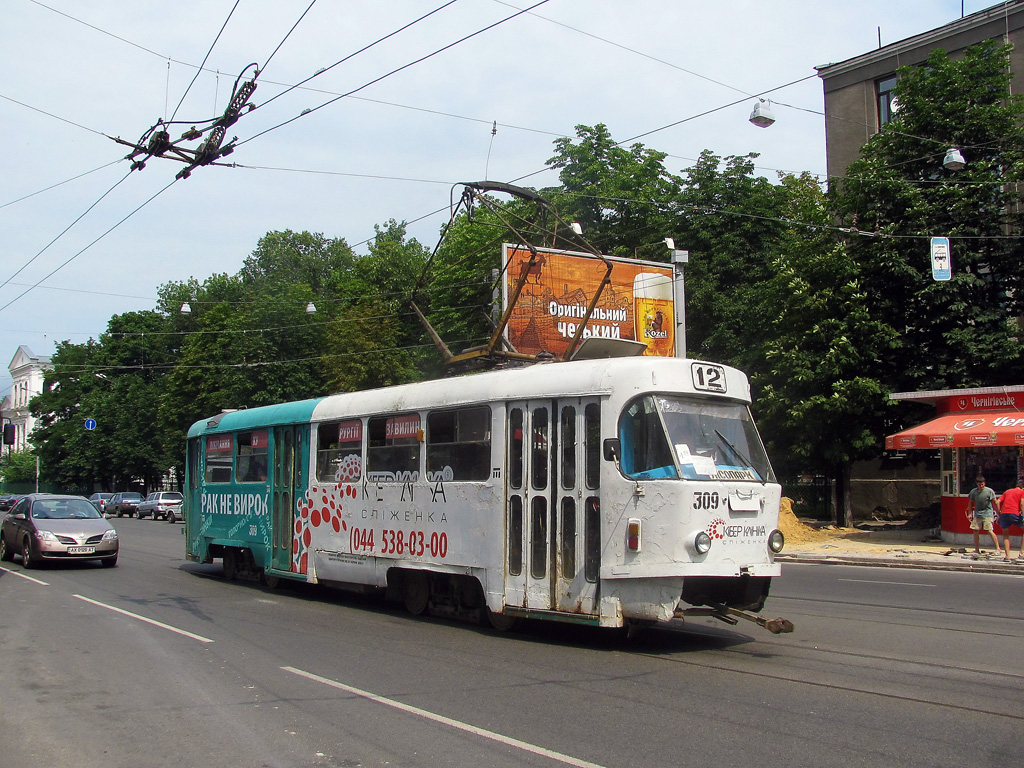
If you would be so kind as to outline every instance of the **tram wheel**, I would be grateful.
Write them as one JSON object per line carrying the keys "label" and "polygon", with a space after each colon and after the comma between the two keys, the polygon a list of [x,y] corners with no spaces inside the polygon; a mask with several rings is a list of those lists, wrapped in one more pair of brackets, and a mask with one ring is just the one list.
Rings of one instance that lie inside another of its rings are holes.
{"label": "tram wheel", "polygon": [[406,609],[413,615],[419,616],[426,612],[429,602],[429,582],[426,574],[419,571],[411,571],[405,574],[402,583],[402,595]]}
{"label": "tram wheel", "polygon": [[500,613],[495,613],[485,606],[484,609],[487,621],[491,627],[500,632],[506,632],[512,630],[518,623],[518,617]]}
{"label": "tram wheel", "polygon": [[280,577],[261,571],[260,576],[260,580],[263,585],[272,590],[277,588],[280,583]]}
{"label": "tram wheel", "polygon": [[223,557],[223,566],[224,576],[226,580],[234,580],[238,572],[238,559],[235,550],[230,548],[225,550]]}

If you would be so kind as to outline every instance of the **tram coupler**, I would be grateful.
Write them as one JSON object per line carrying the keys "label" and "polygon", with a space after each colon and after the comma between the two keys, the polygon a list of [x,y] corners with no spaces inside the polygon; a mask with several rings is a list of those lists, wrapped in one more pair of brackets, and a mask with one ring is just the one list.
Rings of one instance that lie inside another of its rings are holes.
{"label": "tram coupler", "polygon": [[731,625],[735,626],[740,618],[752,622],[774,634],[792,633],[794,629],[793,623],[787,619],[781,618],[770,619],[724,605],[717,604],[710,607],[690,608],[676,611],[674,616],[681,617],[699,615],[710,616]]}

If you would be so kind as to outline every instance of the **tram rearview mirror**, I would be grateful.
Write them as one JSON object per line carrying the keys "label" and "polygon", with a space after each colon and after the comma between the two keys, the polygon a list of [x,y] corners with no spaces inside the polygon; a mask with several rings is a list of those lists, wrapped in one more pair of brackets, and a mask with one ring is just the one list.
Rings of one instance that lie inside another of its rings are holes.
{"label": "tram rearview mirror", "polygon": [[617,438],[608,438],[604,440],[603,447],[603,451],[604,459],[608,461],[618,461],[620,453],[620,440]]}

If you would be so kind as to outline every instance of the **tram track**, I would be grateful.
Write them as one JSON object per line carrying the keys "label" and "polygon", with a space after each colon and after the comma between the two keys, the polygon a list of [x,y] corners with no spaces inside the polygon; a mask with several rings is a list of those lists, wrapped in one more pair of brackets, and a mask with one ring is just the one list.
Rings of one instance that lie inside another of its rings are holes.
{"label": "tram track", "polygon": [[[836,675],[849,674],[860,666],[849,662],[863,662],[884,675],[882,665],[889,664],[900,667],[900,673],[922,681],[939,681],[965,678],[963,690],[990,690],[1001,681],[1012,681],[1014,691],[1007,691],[1011,698],[1024,680],[1024,674],[965,665],[905,658],[883,654],[802,646],[789,649],[780,645],[773,653],[718,647],[709,651],[716,659],[683,657],[662,652],[635,651],[639,657],[664,664],[693,667],[713,672],[718,672],[851,694],[860,694],[879,698],[887,701],[925,705],[948,711],[995,716],[1017,722],[1024,721],[1024,715],[1014,710],[1014,701],[994,699],[985,704],[974,704],[964,701],[953,701],[906,692],[882,689],[884,685],[898,686],[903,684],[880,677],[872,677],[879,687],[850,684],[837,679],[810,679],[808,675],[786,674],[762,668],[745,668],[737,663],[730,664],[720,657],[729,657],[759,664],[775,662],[807,663],[809,653],[837,671]],[[712,637],[692,628],[679,630],[669,629],[661,631],[708,638]],[[1003,634],[987,633],[999,637]]]}

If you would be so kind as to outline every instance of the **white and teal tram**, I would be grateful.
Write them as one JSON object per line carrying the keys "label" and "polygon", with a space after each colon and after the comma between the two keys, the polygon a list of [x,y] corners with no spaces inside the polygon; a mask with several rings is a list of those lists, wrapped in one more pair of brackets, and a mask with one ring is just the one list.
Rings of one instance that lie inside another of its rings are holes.
{"label": "white and teal tram", "polygon": [[402,600],[412,613],[487,617],[500,628],[521,616],[611,626],[665,621],[690,613],[710,613],[734,624],[736,615],[766,623],[746,611],[759,611],[780,568],[775,557],[784,544],[778,525],[780,490],[749,411],[750,387],[742,372],[726,366],[679,358],[631,357],[533,365],[218,414],[193,425],[188,433],[185,508],[187,557],[200,563],[222,558],[226,577],[256,573],[271,585],[285,578],[363,590],[381,589]]}

